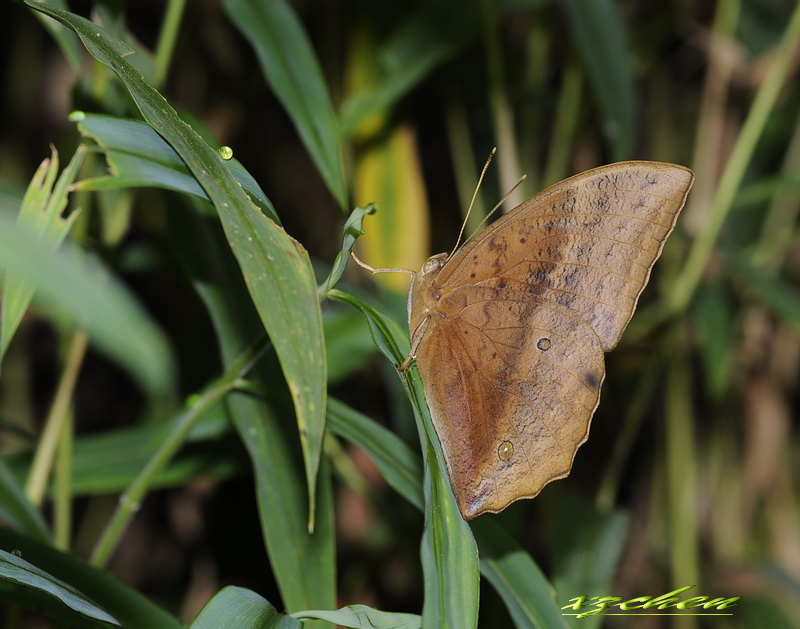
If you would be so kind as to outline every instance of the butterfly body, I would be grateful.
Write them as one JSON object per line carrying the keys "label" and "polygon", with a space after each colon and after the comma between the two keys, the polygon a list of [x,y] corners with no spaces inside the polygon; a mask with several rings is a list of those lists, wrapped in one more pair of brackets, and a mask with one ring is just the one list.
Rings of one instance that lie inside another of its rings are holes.
{"label": "butterfly body", "polygon": [[429,259],[415,278],[409,291],[409,326],[415,355],[433,420],[443,448],[454,492],[463,516],[470,519],[484,512],[498,512],[517,499],[536,496],[546,483],[568,474],[578,447],[586,440],[605,372],[603,354],[616,346],[689,191],[694,175],[683,167],[653,162],[626,162],[593,169],[548,188],[503,216],[449,257],[441,253]]}

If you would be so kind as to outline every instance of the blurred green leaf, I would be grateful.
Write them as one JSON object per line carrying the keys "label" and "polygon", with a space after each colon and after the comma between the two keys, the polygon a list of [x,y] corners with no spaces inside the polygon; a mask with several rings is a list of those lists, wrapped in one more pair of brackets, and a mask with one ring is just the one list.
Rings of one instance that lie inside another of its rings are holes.
{"label": "blurred green leaf", "polygon": [[341,626],[356,629],[418,629],[421,625],[421,620],[418,615],[380,611],[365,605],[350,605],[337,610],[305,610],[292,615],[296,618],[313,618],[322,619]]}
{"label": "blurred green leaf", "polygon": [[[341,117],[343,132],[347,135],[352,134],[361,121],[374,112],[387,109],[417,86],[434,70],[471,42],[481,37],[483,15],[479,2],[463,2],[459,0],[438,0],[424,3],[388,38],[378,56],[382,81],[348,97],[342,106]],[[553,0],[498,0],[494,15],[501,17],[515,10],[547,5]]]}
{"label": "blurred green leaf", "polygon": [[[76,211],[65,219],[62,214],[67,205],[68,190],[75,178],[86,150],[80,146],[76,151],[70,163],[56,180],[59,164],[58,156],[54,148],[50,158],[43,161],[33,178],[19,207],[18,224],[25,227],[49,248],[56,249],[68,234],[78,215]],[[3,292],[0,304],[0,361],[1,361],[36,289],[36,284],[13,272],[7,272],[3,282]]]}
{"label": "blurred green leaf", "polygon": [[568,17],[573,39],[586,70],[601,116],[601,127],[610,144],[610,150],[613,161],[629,159],[633,145],[637,116],[637,108],[633,72],[629,59],[628,41],[625,24],[617,4],[612,0],[595,0],[588,2],[577,0],[562,0]]}
{"label": "blurred green leaf", "polygon": [[54,17],[74,29],[91,55],[113,69],[124,83],[146,120],[177,152],[204,188],[218,212],[232,248],[239,262],[253,300],[274,345],[293,398],[304,455],[309,503],[309,527],[314,524],[315,490],[324,430],[326,388],[324,344],[321,315],[312,268],[306,250],[278,226],[264,216],[250,200],[233,177],[220,156],[184,121],[158,92],[146,83],[126,58],[133,51],[101,28],[79,16],[26,0],[27,5]]}
{"label": "blurred green leaf", "polygon": [[699,347],[709,392],[720,400],[724,394],[730,377],[732,364],[731,351],[736,345],[735,336],[738,333],[733,319],[734,307],[727,292],[720,283],[709,286],[698,294],[692,309],[696,323],[700,340]]}
{"label": "blurred green leaf", "polygon": [[6,529],[0,528],[0,550],[23,559],[42,575],[42,585],[51,580],[62,582],[108,614],[126,629],[180,629],[183,625],[170,615],[133,589],[107,574],[70,555]]}
{"label": "blurred green leaf", "polygon": [[[610,593],[615,573],[621,557],[628,531],[628,517],[620,512],[604,514],[596,510],[593,505],[569,493],[566,500],[562,501],[555,526],[554,546],[552,550],[554,573],[553,583],[561,601],[580,595],[603,596]],[[600,626],[601,616],[589,616],[578,620],[570,617],[569,626],[594,628]]]}
{"label": "blurred green leaf", "polygon": [[4,459],[0,457],[0,520],[18,532],[42,542],[49,542],[51,535],[41,514],[26,497],[20,484],[7,465]]}
{"label": "blurred green leaf", "polygon": [[276,608],[265,599],[256,593],[244,588],[228,586],[224,588],[213,597],[204,607],[190,626],[191,629],[298,629],[302,628],[302,623],[291,617],[279,613]]}
{"label": "blurred green leaf", "polygon": [[[47,16],[37,13],[37,18],[54,39],[67,60],[72,70],[76,75],[80,75],[83,71],[83,64],[81,54],[80,45],[78,39],[72,31],[59,22]],[[69,9],[65,0],[48,0],[49,4],[67,11]]]}
{"label": "blurred green leaf", "polygon": [[347,206],[347,190],[341,157],[342,151],[339,126],[322,72],[312,46],[290,4],[282,0],[224,0],[223,5],[231,19],[248,39],[255,50],[266,79],[292,121],[329,190],[341,207]]}
{"label": "blurred green leaf", "polygon": [[[209,196],[174,149],[148,124],[138,121],[106,115],[74,112],[70,117],[77,125],[81,134],[94,140],[106,155],[112,175],[81,180],[73,186],[73,190],[103,190],[134,187],[157,187],[193,195],[208,201]],[[246,169],[235,158],[224,162],[248,195],[270,219],[280,225],[280,221],[274,208],[259,185]]]}
{"label": "blurred green leaf", "polygon": [[793,629],[797,626],[795,621],[789,619],[780,606],[776,605],[774,600],[763,598],[754,598],[748,597],[737,605],[738,609],[734,609],[736,615],[742,619],[742,626],[746,629],[760,629],[767,627],[770,629]]}
{"label": "blurred green leaf", "polygon": [[65,245],[55,251],[20,225],[15,225],[6,217],[0,215],[0,268],[15,274],[21,279],[37,286],[36,298],[68,315],[75,325],[85,329],[98,349],[127,369],[151,395],[160,395],[170,390],[173,384],[173,360],[164,336],[125,287],[111,276],[98,260],[89,254]]}
{"label": "blurred green leaf", "polygon": [[800,331],[800,295],[795,286],[791,285],[783,279],[753,265],[748,258],[736,251],[727,251],[726,256],[729,263],[752,292],[771,310],[788,325],[796,331]]}

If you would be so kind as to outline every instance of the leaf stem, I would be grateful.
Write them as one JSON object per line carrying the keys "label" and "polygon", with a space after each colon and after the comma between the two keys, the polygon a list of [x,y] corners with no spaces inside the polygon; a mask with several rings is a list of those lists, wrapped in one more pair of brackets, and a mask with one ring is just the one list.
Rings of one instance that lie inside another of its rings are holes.
{"label": "leaf stem", "polygon": [[208,385],[197,400],[193,400],[186,409],[165,426],[165,434],[160,446],[127,489],[120,495],[118,506],[93,550],[90,561],[96,568],[105,566],[149,488],[159,473],[169,462],[184,443],[189,433],[204,415],[223,399],[225,395],[243,384],[242,378],[269,344],[265,335],[243,353],[220,378]]}
{"label": "leaf stem", "polygon": [[69,405],[72,399],[78,375],[88,344],[88,335],[80,329],[73,335],[68,349],[63,372],[40,439],[35,453],[25,488],[25,493],[32,504],[38,507],[42,503],[46,490],[58,443],[62,438],[62,433],[70,411]]}
{"label": "leaf stem", "polygon": [[172,59],[177,38],[186,2],[186,0],[170,0],[156,47],[155,60],[155,67],[154,86],[159,87],[164,84],[168,71],[169,65]]}

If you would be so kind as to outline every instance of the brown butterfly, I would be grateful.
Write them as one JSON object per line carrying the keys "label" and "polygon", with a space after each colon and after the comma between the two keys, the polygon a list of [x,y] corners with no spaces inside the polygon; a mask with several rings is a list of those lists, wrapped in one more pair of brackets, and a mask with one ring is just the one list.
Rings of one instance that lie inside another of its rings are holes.
{"label": "brown butterfly", "polygon": [[411,357],[415,358],[461,514],[468,520],[486,512],[499,512],[517,499],[535,497],[548,482],[567,476],[578,448],[586,441],[605,373],[603,353],[616,347],[695,178],[690,169],[658,162],[633,161],[608,165],[579,174],[548,188],[513,209],[451,255],[441,254],[429,258],[412,282],[409,295],[409,326],[412,339]]}

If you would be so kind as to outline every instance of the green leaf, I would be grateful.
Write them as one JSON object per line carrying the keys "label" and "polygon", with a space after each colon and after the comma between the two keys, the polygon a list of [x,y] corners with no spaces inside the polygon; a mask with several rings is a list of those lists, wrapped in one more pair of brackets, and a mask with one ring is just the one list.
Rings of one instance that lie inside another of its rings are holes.
{"label": "green leaf", "polygon": [[[26,192],[19,209],[18,222],[28,228],[31,233],[52,249],[56,249],[66,236],[77,218],[78,212],[73,212],[67,219],[61,215],[67,205],[68,190],[76,176],[85,152],[84,147],[79,147],[68,166],[54,184],[59,165],[58,156],[54,148],[50,159],[44,160],[35,174]],[[4,279],[2,301],[0,305],[0,362],[35,292],[36,284],[10,271]]]}
{"label": "green leaf", "polygon": [[328,297],[348,304],[361,311],[365,316],[369,326],[372,339],[378,349],[392,364],[399,365],[404,359],[410,349],[408,334],[394,321],[383,315],[370,305],[345,292],[335,289],[331,289],[326,293]]}
{"label": "green leaf", "polygon": [[[76,75],[80,76],[84,70],[83,65],[79,41],[73,32],[57,21],[44,15],[36,13],[37,18],[51,35],[56,42],[70,66],[70,68]],[[49,0],[50,4],[65,10],[69,9],[65,0]]]}
{"label": "green leaf", "polygon": [[275,607],[264,598],[248,589],[229,586],[217,593],[203,608],[191,625],[191,629],[301,629],[302,623],[291,617],[279,613]]}
{"label": "green leaf", "polygon": [[70,609],[85,617],[117,626],[122,626],[115,618],[70,585],[55,578],[26,561],[15,554],[0,550],[0,579],[17,585],[36,590],[40,593],[58,601]]}
{"label": "green leaf", "polygon": [[[416,366],[412,365],[401,377],[413,406],[424,457],[424,498],[425,524],[421,552],[425,585],[425,602],[423,610],[423,627],[453,627],[461,629],[476,628],[479,596],[479,568],[477,547],[469,525],[461,516],[453,496],[440,444],[432,423]],[[399,330],[399,326],[379,313],[375,309],[352,296],[335,289],[328,292],[329,296],[354,306],[367,316],[371,332],[378,348],[394,364],[400,364],[405,357],[399,348],[408,346],[408,335]]]}
{"label": "green leaf", "polygon": [[342,247],[335,260],[328,278],[324,283],[326,292],[331,289],[337,284],[344,272],[349,261],[351,253],[357,239],[364,234],[363,225],[363,220],[366,215],[370,215],[375,213],[376,209],[374,204],[368,204],[365,208],[358,207],[353,210],[344,225]]}
{"label": "green leaf", "polygon": [[368,327],[363,317],[358,313],[341,307],[337,305],[324,309],[323,316],[323,324],[325,333],[328,383],[329,387],[342,382],[362,369],[366,364],[376,353],[375,347],[370,339]]}
{"label": "green leaf", "polygon": [[[509,534],[490,518],[479,518],[471,524],[478,543],[481,573],[494,587],[504,601],[518,628],[532,627],[545,629],[564,626],[564,621],[554,599],[554,590],[532,558]],[[419,508],[423,509],[421,459],[393,433],[331,397],[328,408],[329,416],[328,426],[333,432],[364,449],[378,466],[385,481],[407,500]]]}
{"label": "green leaf", "polygon": [[309,40],[289,3],[282,0],[224,0],[223,4],[231,19],[250,41],[257,54],[263,72],[273,91],[294,123],[302,140],[328,188],[341,207],[347,206],[347,190],[341,158],[342,151],[339,127],[321,69]]}
{"label": "green leaf", "polygon": [[76,15],[26,0],[27,5],[54,17],[74,30],[92,56],[113,69],[125,85],[146,120],[177,152],[203,187],[220,215],[225,232],[244,275],[253,301],[274,345],[293,398],[304,456],[309,502],[309,526],[313,528],[316,478],[319,465],[324,429],[326,386],[326,366],[321,314],[313,271],[306,250],[252,204],[219,155],[185,122],[156,90],[145,82],[126,58],[132,52],[125,44],[94,24]]}
{"label": "green leaf", "polygon": [[[628,517],[620,512],[602,513],[585,500],[568,495],[566,500],[562,501],[556,524],[553,553],[554,584],[561,599],[566,601],[579,595],[600,596],[610,593],[614,577],[624,546],[628,531]],[[570,626],[594,628],[599,626],[602,619],[599,615],[572,620]]]}
{"label": "green leaf", "polygon": [[[238,394],[227,398],[228,411],[248,452],[256,485],[256,497],[265,543],[284,606],[290,610],[314,608],[333,608],[336,604],[335,581],[335,545],[330,481],[327,473],[320,477],[316,527],[313,535],[307,531],[307,500],[303,482],[304,473],[297,431],[291,427],[291,409],[282,406],[279,414],[265,401],[249,395]],[[187,203],[177,203],[167,218],[169,238],[211,316],[224,365],[229,365],[263,330],[221,229],[218,223],[189,208]],[[273,366],[271,371],[261,364],[249,377],[263,389],[283,391],[280,375]]]}
{"label": "green leaf", "polygon": [[351,605],[335,610],[306,610],[292,614],[296,618],[313,618],[326,620],[337,625],[355,629],[418,629],[421,625],[421,618],[415,614],[387,612],[374,609],[365,605]]}
{"label": "green leaf", "polygon": [[[174,149],[146,123],[107,115],[72,112],[70,119],[78,122],[77,126],[82,135],[95,141],[106,155],[112,175],[82,180],[73,186],[73,190],[103,190],[134,187],[157,187],[193,195],[208,201],[209,196]],[[265,214],[275,222],[281,224],[274,208],[259,185],[246,169],[235,158],[224,162],[253,202],[257,204]]]}
{"label": "green leaf", "polygon": [[406,500],[421,510],[423,509],[422,481],[422,460],[397,435],[336,399],[328,398],[328,426],[331,431],[363,449],[372,459],[381,471],[382,478]]}
{"label": "green leaf", "polygon": [[27,499],[21,486],[8,467],[4,458],[0,458],[0,520],[9,525],[15,530],[39,541],[48,542],[51,536],[46,524],[40,512]]}
{"label": "green leaf", "polygon": [[[308,532],[305,519],[302,471],[298,464],[296,441],[279,418],[287,416],[285,412],[277,413],[267,404],[249,395],[236,394],[229,397],[228,403],[233,419],[250,455],[257,487],[257,497],[263,532],[275,576],[285,605],[288,610],[298,610],[313,607],[333,607],[335,603],[335,554],[333,524],[332,490],[328,467],[323,460],[318,479],[318,521],[313,533]],[[255,373],[258,382],[269,381]]]}
{"label": "green leaf", "polygon": [[567,626],[554,598],[554,590],[534,561],[505,530],[493,520],[484,517],[476,520],[472,525],[480,548],[481,566],[481,573],[492,585],[503,600],[517,628],[554,629]]}
{"label": "green leaf", "polygon": [[171,353],[163,335],[131,294],[90,254],[66,245],[54,251],[22,225],[14,225],[8,217],[0,215],[0,267],[37,287],[36,299],[64,312],[79,326],[87,332],[97,348],[129,371],[151,395],[160,395],[170,390],[173,383],[173,363]]}
{"label": "green leaf", "polygon": [[[377,62],[382,80],[350,96],[343,104],[341,114],[343,133],[350,135],[366,117],[378,111],[386,110],[420,84],[437,68],[469,44],[481,36],[485,17],[479,2],[464,2],[460,0],[439,0],[420,4],[418,9],[388,39],[379,52]],[[500,18],[515,10],[549,4],[553,0],[493,0],[498,4],[493,14]]]}
{"label": "green leaf", "polygon": [[[165,429],[162,423],[145,422],[133,426],[76,437],[72,449],[72,474],[70,480],[71,494],[75,496],[110,494],[122,491],[130,484],[145,465],[163,438]],[[151,488],[178,487],[199,476],[217,479],[223,479],[240,475],[248,468],[242,450],[235,441],[234,432],[224,402],[208,412],[188,435],[187,442],[193,446],[180,452],[165,468],[157,473],[152,481]],[[5,455],[3,459],[13,479],[22,479],[27,477],[30,460],[29,454]],[[0,518],[8,518],[2,510],[14,505],[7,496],[6,481],[0,468]],[[29,530],[15,527],[22,532]]]}
{"label": "green leaf", "polygon": [[418,423],[424,458],[425,528],[423,532],[421,553],[425,583],[425,600],[423,610],[423,628],[443,627],[464,628],[477,627],[479,598],[479,567],[477,546],[470,527],[461,515],[452,492],[441,446],[433,426],[416,366],[408,368],[408,386]]}
{"label": "green leaf", "polygon": [[[180,629],[182,624],[136,591],[107,574],[70,555],[0,527],[0,550],[6,551],[3,555],[11,554],[24,559],[26,563],[34,567],[41,576],[40,588],[44,589],[48,582],[63,583],[109,615],[127,629]],[[60,601],[66,603],[61,597],[61,593],[55,593]],[[52,592],[59,592],[54,585]]]}
{"label": "green leaf", "polygon": [[602,130],[610,144],[611,153],[614,161],[621,161],[629,158],[633,146],[637,115],[633,73],[629,58],[628,41],[624,22],[617,3],[612,0],[594,0],[590,2],[579,0],[562,0],[568,17],[573,39],[587,72],[600,113]]}

